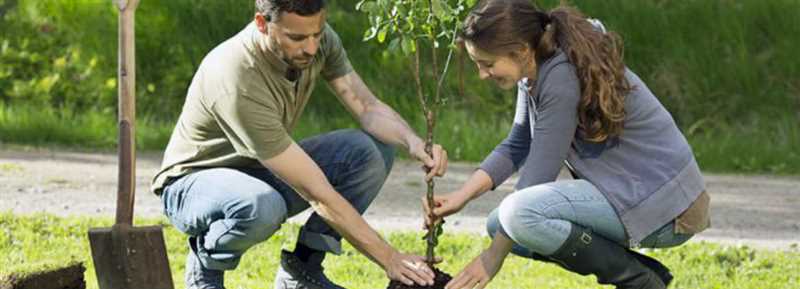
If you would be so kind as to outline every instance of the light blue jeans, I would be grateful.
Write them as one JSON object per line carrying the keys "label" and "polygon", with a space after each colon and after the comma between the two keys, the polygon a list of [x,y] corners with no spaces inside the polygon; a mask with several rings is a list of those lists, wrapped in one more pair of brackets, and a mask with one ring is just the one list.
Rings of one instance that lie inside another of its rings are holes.
{"label": "light blue jeans", "polygon": [[[512,253],[524,257],[532,258],[533,253],[548,256],[555,252],[565,243],[573,224],[579,224],[623,246],[627,246],[626,234],[623,226],[615,211],[604,196],[594,185],[584,180],[566,180],[537,185],[520,190],[506,197],[501,203],[489,216],[486,229],[491,237],[500,229],[515,242]],[[678,246],[689,240],[693,235],[675,233],[674,222],[670,222],[652,233],[641,242],[641,247],[650,248],[664,248]]]}
{"label": "light blue jeans", "polygon": [[[279,229],[286,219],[303,211],[309,207],[309,203],[303,199],[290,187],[265,168],[209,168],[182,177],[170,182],[164,189],[161,195],[165,214],[177,229],[191,236],[197,237],[197,256],[204,267],[216,270],[231,270],[237,267],[241,257],[250,247],[266,240]],[[394,154],[393,148],[378,141],[360,130],[340,130],[301,141],[299,145],[320,167],[331,184],[358,212],[363,213],[376,197],[391,170]],[[311,248],[337,254],[341,253],[341,236],[314,212],[301,229],[298,241]]]}

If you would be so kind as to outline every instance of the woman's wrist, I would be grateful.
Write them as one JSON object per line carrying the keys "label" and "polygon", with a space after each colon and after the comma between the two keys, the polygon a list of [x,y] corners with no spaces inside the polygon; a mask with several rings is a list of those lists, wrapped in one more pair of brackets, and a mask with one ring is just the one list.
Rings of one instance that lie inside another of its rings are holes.
{"label": "woman's wrist", "polygon": [[485,250],[490,253],[493,257],[502,259],[506,257],[511,250],[513,245],[513,241],[501,230],[499,230],[492,240],[491,246]]}
{"label": "woman's wrist", "polygon": [[466,201],[470,201],[478,197],[484,193],[492,188],[492,182],[490,176],[484,171],[478,168],[473,174],[467,181],[459,190],[463,195],[467,198]]}
{"label": "woman's wrist", "polygon": [[477,192],[470,190],[466,187],[463,187],[456,191],[457,196],[459,196],[460,201],[465,204],[471,201],[476,197],[477,193]]}

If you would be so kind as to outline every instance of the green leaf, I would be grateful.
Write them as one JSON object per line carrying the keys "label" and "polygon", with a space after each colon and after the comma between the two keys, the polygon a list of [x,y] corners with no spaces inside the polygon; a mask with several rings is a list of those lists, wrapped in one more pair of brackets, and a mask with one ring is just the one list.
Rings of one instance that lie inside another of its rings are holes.
{"label": "green leaf", "polygon": [[442,20],[446,20],[449,15],[449,8],[450,8],[447,3],[442,3],[445,1],[443,0],[431,0],[431,7],[435,17]]}
{"label": "green leaf", "polygon": [[374,1],[361,1],[364,3],[358,3],[361,4],[357,6],[357,9],[371,15],[380,13],[380,9]]}
{"label": "green leaf", "polygon": [[400,38],[395,38],[390,41],[387,50],[393,53],[398,52],[399,49],[401,49]]}
{"label": "green leaf", "polygon": [[435,239],[439,240],[437,238],[443,234],[443,227],[444,221],[440,222],[442,223],[437,224],[436,228],[435,229]]}
{"label": "green leaf", "polygon": [[366,2],[368,0],[362,0],[360,1],[356,4],[355,9],[358,11],[363,11],[362,8],[362,7]]}
{"label": "green leaf", "polygon": [[378,31],[376,27],[370,27],[369,29],[365,31],[363,38],[363,41],[368,41],[376,37]]}
{"label": "green leaf", "polygon": [[377,39],[379,43],[381,43],[385,42],[385,41],[390,25],[384,25],[380,30],[377,35]]}
{"label": "green leaf", "polygon": [[377,0],[377,2],[378,6],[382,9],[386,9],[391,4],[395,4],[396,6],[396,3],[390,3],[390,1],[388,0]]}
{"label": "green leaf", "polygon": [[408,37],[403,37],[401,45],[402,45],[402,50],[404,54],[411,54],[415,52],[416,50],[416,45],[413,38],[406,36]]}

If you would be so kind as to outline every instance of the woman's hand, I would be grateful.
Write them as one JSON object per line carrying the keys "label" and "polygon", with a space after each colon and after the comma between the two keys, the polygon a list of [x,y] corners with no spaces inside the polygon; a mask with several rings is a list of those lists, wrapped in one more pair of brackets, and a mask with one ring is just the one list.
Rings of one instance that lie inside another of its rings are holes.
{"label": "woman's hand", "polygon": [[434,207],[432,213],[428,201],[426,197],[422,197],[423,209],[425,213],[425,226],[431,226],[440,222],[445,217],[456,213],[462,209],[470,199],[470,197],[465,191],[457,191],[449,194],[434,196]]}
{"label": "woman's hand", "polygon": [[445,286],[445,289],[470,289],[477,288],[481,289],[485,288],[501,268],[504,260],[506,256],[499,256],[488,250],[486,250],[477,257],[468,265],[453,279]]}
{"label": "woman's hand", "polygon": [[501,268],[504,260],[511,250],[514,242],[503,233],[499,233],[494,236],[491,246],[477,257],[468,265],[452,280],[445,286],[445,289],[472,289],[477,288],[481,289],[486,287],[490,281],[494,278]]}

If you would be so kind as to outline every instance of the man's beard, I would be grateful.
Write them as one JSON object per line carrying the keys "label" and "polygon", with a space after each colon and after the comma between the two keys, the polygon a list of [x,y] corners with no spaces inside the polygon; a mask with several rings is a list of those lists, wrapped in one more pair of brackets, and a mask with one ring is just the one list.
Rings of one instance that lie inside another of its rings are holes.
{"label": "man's beard", "polygon": [[293,68],[299,69],[303,69],[309,67],[313,62],[313,56],[307,56],[309,57],[302,58],[288,59],[284,58],[284,61],[288,64]]}

